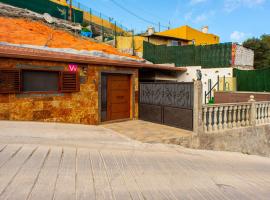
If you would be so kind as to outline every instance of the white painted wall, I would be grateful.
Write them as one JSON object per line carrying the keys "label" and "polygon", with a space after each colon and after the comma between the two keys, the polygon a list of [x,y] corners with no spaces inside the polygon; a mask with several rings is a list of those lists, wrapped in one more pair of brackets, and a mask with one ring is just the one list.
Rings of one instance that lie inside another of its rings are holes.
{"label": "white painted wall", "polygon": [[197,69],[201,70],[202,74],[203,93],[203,98],[206,91],[207,93],[208,91],[208,80],[211,79],[212,81],[212,86],[216,83],[218,79],[217,77],[220,76],[220,78],[227,77],[233,77],[233,68],[216,68],[202,69],[201,66],[189,66],[191,67],[186,67],[187,69],[187,71],[183,73],[179,73],[177,79],[178,82],[192,82],[196,80],[197,79],[196,72]]}
{"label": "white painted wall", "polygon": [[234,64],[236,66],[242,66],[253,67],[254,65],[254,51],[250,49],[248,49],[240,45],[236,45],[235,59]]}

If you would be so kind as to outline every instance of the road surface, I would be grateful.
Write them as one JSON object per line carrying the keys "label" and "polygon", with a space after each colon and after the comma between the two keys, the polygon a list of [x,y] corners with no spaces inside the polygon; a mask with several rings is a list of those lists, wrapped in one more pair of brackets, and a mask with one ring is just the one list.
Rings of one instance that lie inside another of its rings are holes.
{"label": "road surface", "polygon": [[270,199],[270,159],[264,157],[245,155],[238,153],[192,150],[173,145],[141,143],[127,138],[111,130],[98,126],[92,126],[22,122],[12,122],[0,121],[0,199],[35,199],[39,200],[56,199],[66,200],[95,199],[145,200],[184,199]]}

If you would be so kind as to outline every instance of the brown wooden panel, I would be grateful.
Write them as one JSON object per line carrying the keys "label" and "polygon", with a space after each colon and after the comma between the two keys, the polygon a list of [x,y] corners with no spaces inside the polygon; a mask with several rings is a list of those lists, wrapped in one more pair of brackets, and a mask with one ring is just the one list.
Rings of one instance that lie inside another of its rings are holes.
{"label": "brown wooden panel", "polygon": [[117,74],[113,75],[109,75],[109,79],[112,81],[129,81],[130,79],[129,75],[120,75]]}
{"label": "brown wooden panel", "polygon": [[112,81],[111,85],[111,89],[114,90],[126,90],[130,88],[130,84],[129,81],[125,81],[127,80],[123,81],[122,80],[120,81]]}
{"label": "brown wooden panel", "polygon": [[62,84],[61,91],[64,92],[76,92],[80,90],[79,83],[79,78],[78,73],[74,72],[62,72]]}
{"label": "brown wooden panel", "polygon": [[130,96],[128,88],[127,90],[112,90],[111,97],[110,95],[111,101],[110,99],[111,103],[117,103],[115,104],[121,103],[125,103],[129,102]]}
{"label": "brown wooden panel", "polygon": [[122,112],[129,112],[129,108],[130,106],[125,103],[126,104],[119,103],[121,104],[113,104],[115,105],[111,108],[111,112],[113,113]]}
{"label": "brown wooden panel", "polygon": [[130,116],[129,111],[127,112],[123,112],[115,113],[111,113],[111,120],[124,119],[130,118]]}
{"label": "brown wooden panel", "polygon": [[113,120],[129,118],[130,116],[130,79],[129,75],[108,75],[107,78],[107,120]]}
{"label": "brown wooden panel", "polygon": [[20,91],[21,84],[20,83],[20,70],[14,69],[9,69],[7,70],[0,70],[0,93],[19,93]]}

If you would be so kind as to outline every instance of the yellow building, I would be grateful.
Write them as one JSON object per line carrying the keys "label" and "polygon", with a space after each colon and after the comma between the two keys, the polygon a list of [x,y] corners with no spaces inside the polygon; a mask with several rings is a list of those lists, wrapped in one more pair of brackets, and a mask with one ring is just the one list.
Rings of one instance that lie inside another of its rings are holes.
{"label": "yellow building", "polygon": [[199,31],[186,25],[178,28],[172,29],[154,34],[154,36],[159,36],[176,38],[185,40],[189,41],[189,44],[202,45],[218,44],[219,42],[219,36],[213,34],[209,34],[208,31],[208,27],[203,27],[203,31]]}
{"label": "yellow building", "polygon": [[193,44],[198,45],[203,45],[218,44],[219,42],[219,36],[212,34],[207,33],[208,29],[208,27],[204,27],[204,32],[194,29],[186,25],[187,26],[182,26],[178,28],[173,29],[144,36],[135,36],[134,39],[134,46],[133,43],[133,38],[131,37],[122,37],[124,36],[117,37],[117,47],[120,51],[128,53],[128,52],[132,52],[133,46],[135,47],[134,49],[136,53],[140,53],[140,55],[143,51],[143,41],[146,41],[156,45],[179,46],[189,45]]}
{"label": "yellow building", "polygon": [[58,4],[65,6],[68,6],[67,2],[65,1],[67,0],[49,0],[51,1]]}
{"label": "yellow building", "polygon": [[133,39],[134,41],[134,51],[138,53],[143,52],[143,42],[145,39],[144,37],[140,36],[134,36],[134,40],[132,36],[118,36],[117,39],[117,46],[118,50],[119,50],[124,53],[132,53],[133,45]]}
{"label": "yellow building", "polygon": [[122,52],[126,53],[133,52],[133,48],[134,46],[134,50],[138,55],[138,56],[142,55],[143,49],[143,41],[146,41],[156,45],[178,46],[187,45],[190,41],[172,37],[162,36],[152,35],[150,36],[134,36],[134,38],[131,36],[118,36],[117,39],[117,49]]}

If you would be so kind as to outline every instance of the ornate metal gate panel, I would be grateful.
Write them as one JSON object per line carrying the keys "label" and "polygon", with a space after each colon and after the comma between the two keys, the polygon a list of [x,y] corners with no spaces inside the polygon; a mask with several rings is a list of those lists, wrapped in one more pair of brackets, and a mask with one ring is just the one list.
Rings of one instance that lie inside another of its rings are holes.
{"label": "ornate metal gate panel", "polygon": [[141,82],[140,85],[140,100],[139,113],[140,119],[153,122],[177,127],[190,130],[193,130],[193,83],[178,83],[150,82],[152,83],[145,82]]}

